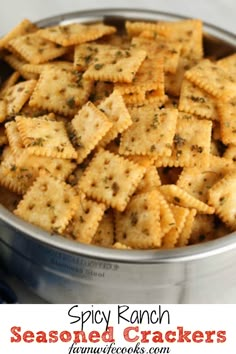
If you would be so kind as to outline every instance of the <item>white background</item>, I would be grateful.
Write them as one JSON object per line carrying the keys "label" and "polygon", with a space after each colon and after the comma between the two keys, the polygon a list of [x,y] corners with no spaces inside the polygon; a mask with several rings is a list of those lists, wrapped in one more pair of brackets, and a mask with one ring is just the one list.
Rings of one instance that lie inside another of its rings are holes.
{"label": "white background", "polygon": [[[205,340],[201,343],[165,343],[156,343],[152,342],[152,334],[148,337],[149,343],[140,343],[146,348],[164,346],[169,346],[171,350],[171,354],[184,354],[182,353],[197,354],[201,353],[210,354],[235,353],[236,343],[235,329],[236,327],[236,305],[161,305],[161,314],[166,310],[169,310],[170,320],[169,325],[165,315],[163,321],[153,324],[143,321],[140,325],[136,322],[133,324],[122,321],[118,326],[117,305],[93,305],[93,311],[103,311],[106,313],[111,310],[110,320],[108,326],[114,326],[114,337],[117,346],[134,346],[136,343],[130,343],[124,340],[123,335],[123,328],[139,326],[139,342],[141,338],[141,330],[154,332],[155,331],[160,331],[164,333],[169,330],[178,332],[177,327],[183,327],[184,330],[191,331],[200,331],[204,333],[204,340],[206,338],[205,331],[226,331],[226,341],[223,343],[217,343],[214,336],[214,343],[205,343]],[[14,326],[21,327],[21,335],[26,331],[30,330],[34,332],[36,337],[38,331],[50,332],[51,330],[60,332],[65,330],[71,332],[81,330],[80,322],[72,324],[70,323],[75,319],[68,316],[68,311],[72,305],[23,305],[15,307],[15,305],[1,305],[1,318],[4,318],[4,327],[1,325],[0,338],[0,353],[9,354],[15,353],[20,354],[49,354],[53,353],[62,354],[67,354],[69,346],[73,343],[63,343],[59,341],[56,343],[26,343],[22,341],[18,343],[11,343],[10,338],[12,337],[11,328]],[[157,305],[130,305],[130,310],[124,316],[128,319],[133,311],[139,310],[158,311]],[[101,334],[105,329],[105,324],[95,325],[88,321],[84,327],[86,335],[93,330],[98,330]],[[91,311],[91,305],[79,305],[75,313],[81,317],[81,311]],[[132,337],[137,334],[132,330],[130,334]],[[98,344],[90,344],[90,346],[96,347]],[[107,343],[100,342],[101,347]]]}
{"label": "white background", "polygon": [[200,18],[212,24],[219,26],[236,34],[236,22],[235,18],[236,14],[236,0],[151,0],[119,0],[115,1],[103,0],[88,0],[84,1],[76,0],[0,0],[0,36],[4,34],[23,18],[28,18],[33,21],[54,15],[61,14],[67,12],[83,10],[95,8],[112,8],[117,7],[153,9],[161,11],[164,11]]}

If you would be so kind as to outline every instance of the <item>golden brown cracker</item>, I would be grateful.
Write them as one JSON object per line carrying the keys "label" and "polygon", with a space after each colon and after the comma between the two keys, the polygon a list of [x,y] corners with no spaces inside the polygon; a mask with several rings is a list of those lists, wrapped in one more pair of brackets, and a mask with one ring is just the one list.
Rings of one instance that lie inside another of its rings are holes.
{"label": "golden brown cracker", "polygon": [[133,123],[122,135],[119,150],[120,154],[129,155],[156,155],[154,156],[162,155],[167,156],[171,154],[171,149],[176,127],[177,116],[178,114],[176,109],[160,109],[154,105],[150,106],[146,106],[129,109]]}
{"label": "golden brown cracker", "polygon": [[112,123],[104,113],[99,109],[91,102],[87,102],[75,116],[71,122],[72,127],[72,131],[71,140],[75,149],[77,153],[77,162],[80,163],[84,160],[99,142],[106,134],[112,127]]}
{"label": "golden brown cracker", "polygon": [[146,56],[146,52],[140,49],[129,49],[125,50],[117,49],[117,47],[107,49],[107,46],[103,50],[102,45],[99,50],[94,59],[94,63],[92,63],[84,73],[84,79],[103,81],[119,82],[123,82],[130,83],[134,79],[135,75]]}
{"label": "golden brown cracker", "polygon": [[145,168],[110,152],[104,150],[100,150],[91,161],[84,173],[79,182],[79,186],[84,193],[89,197],[99,202],[103,202],[107,205],[120,211],[123,211],[128,203],[131,196],[141,180],[145,172]]}
{"label": "golden brown cracker", "polygon": [[236,96],[236,82],[234,82],[228,73],[223,69],[216,64],[207,59],[204,59],[195,66],[186,72],[185,75],[186,78],[193,83],[206,91],[213,96],[219,98],[226,100],[235,96]]}
{"label": "golden brown cracker", "polygon": [[116,28],[113,26],[109,26],[101,23],[85,25],[86,24],[73,23],[66,25],[61,25],[48,27],[39,31],[39,35],[46,39],[65,47],[74,45],[95,40],[105,35],[112,34],[116,32]]}
{"label": "golden brown cracker", "polygon": [[54,43],[43,38],[39,36],[38,32],[21,36],[11,40],[9,43],[10,49],[15,53],[16,53],[28,62],[34,64],[44,63],[48,61],[59,57],[66,53],[67,49],[59,46]]}
{"label": "golden brown cracker", "polygon": [[128,205],[123,213],[116,213],[115,218],[115,224],[116,240],[121,243],[134,248],[141,248],[145,249],[150,248],[159,247],[161,243],[160,214],[159,206],[156,200],[159,194],[155,191],[150,191],[152,192],[143,193],[132,197]]}
{"label": "golden brown cracker", "polygon": [[[46,230],[53,233],[62,233],[75,213],[78,203],[78,197],[70,186],[64,182],[54,178],[48,174],[43,174],[36,179],[36,180],[20,202],[14,212],[14,214],[31,223],[41,227]],[[43,211],[43,218],[42,215],[42,209]]]}
{"label": "golden brown cracker", "polygon": [[92,86],[92,82],[83,79],[79,73],[72,71],[71,72],[60,68],[49,67],[45,69],[42,73],[33,93],[30,100],[30,105],[65,115],[74,115],[78,110],[87,100],[90,94]]}
{"label": "golden brown cracker", "polygon": [[82,195],[80,193],[75,213],[72,218],[65,231],[65,234],[68,234],[76,241],[88,244],[92,243],[93,237],[94,237],[105,210],[105,205],[101,203],[93,202],[95,201],[88,200]]}
{"label": "golden brown cracker", "polygon": [[25,147],[30,154],[34,154],[38,156],[45,156],[50,157],[70,159],[77,158],[77,154],[70,141],[66,131],[64,123],[56,121],[43,119],[44,118],[28,118],[21,116],[17,116],[16,119],[18,129],[23,143]]}

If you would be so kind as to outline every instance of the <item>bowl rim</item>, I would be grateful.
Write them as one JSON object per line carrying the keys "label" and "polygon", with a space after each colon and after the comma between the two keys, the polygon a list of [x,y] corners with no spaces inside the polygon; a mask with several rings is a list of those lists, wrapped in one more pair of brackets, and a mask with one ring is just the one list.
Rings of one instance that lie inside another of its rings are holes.
{"label": "bowl rim", "polygon": [[[114,261],[122,263],[134,263],[138,264],[153,263],[165,263],[184,262],[198,260],[226,252],[233,251],[236,247],[236,232],[214,240],[194,245],[165,250],[121,250],[101,247],[92,245],[88,245],[67,239],[59,235],[51,235],[46,231],[19,218],[9,211],[4,206],[0,205],[0,219],[3,226],[8,226],[24,234],[25,236],[43,244],[64,252],[68,252],[78,256],[84,256],[109,261]],[[48,25],[53,25],[64,21],[68,21],[89,17],[97,20],[96,15],[104,19],[107,16],[130,18],[131,14],[136,16],[139,15],[139,19],[145,16],[153,16],[152,20],[161,20],[160,16],[171,20],[188,19],[189,17],[183,15],[160,11],[146,9],[120,8],[100,8],[87,10],[71,12],[48,17],[35,22],[38,26],[42,27]],[[204,21],[203,24],[206,29],[221,35],[220,39],[225,41],[229,40],[235,46],[236,35],[215,25],[210,24]]]}

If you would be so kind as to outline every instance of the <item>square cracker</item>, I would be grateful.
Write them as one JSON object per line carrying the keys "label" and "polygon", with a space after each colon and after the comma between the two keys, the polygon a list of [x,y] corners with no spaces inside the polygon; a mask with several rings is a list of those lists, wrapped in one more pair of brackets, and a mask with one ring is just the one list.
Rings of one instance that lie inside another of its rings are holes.
{"label": "square cracker", "polygon": [[64,124],[65,123],[56,121],[43,119],[44,118],[27,118],[23,116],[18,116],[14,119],[16,119],[17,125],[23,144],[25,148],[30,154],[34,154],[38,156],[45,156],[58,158],[71,159],[76,158],[77,154],[70,141]]}
{"label": "square cracker", "polygon": [[131,196],[141,180],[145,172],[145,168],[144,167],[127,160],[120,156],[104,150],[100,150],[92,160],[86,169],[79,182],[80,189],[89,197],[99,202],[103,202],[108,206],[112,207],[120,211],[123,211],[128,203]]}
{"label": "square cracker", "polygon": [[2,157],[2,161],[0,165],[0,184],[6,188],[18,194],[24,194],[32,184],[38,174],[31,165],[26,167],[19,165],[17,160],[8,145],[4,149]]}
{"label": "square cracker", "polygon": [[24,59],[20,58],[15,55],[11,54],[8,54],[3,56],[4,60],[5,61],[15,70],[20,73],[20,74],[24,79],[28,80],[33,79],[37,79],[38,77],[38,75],[34,73],[28,72],[28,71],[24,69],[24,65],[27,63]]}
{"label": "square cracker", "polygon": [[163,22],[163,26],[166,26],[167,30],[167,40],[177,42],[181,44],[181,56],[194,58],[198,59],[202,58],[203,54],[203,24],[201,20],[197,19],[185,19],[187,20],[182,20],[170,22]]}
{"label": "square cracker", "polygon": [[174,248],[176,245],[180,237],[180,235],[183,230],[185,223],[190,211],[188,208],[186,208],[172,204],[170,204],[170,209],[174,218],[174,224],[170,230],[165,234],[162,240],[162,248]]}
{"label": "square cracker", "polygon": [[151,31],[155,33],[157,38],[159,36],[163,36],[165,37],[168,33],[168,29],[166,25],[162,22],[134,21],[126,21],[125,23],[125,27],[127,32],[129,36],[133,37],[134,36],[138,36],[144,31]]}
{"label": "square cracker", "polygon": [[10,49],[28,62],[34,64],[43,63],[61,56],[66,53],[67,49],[57,45],[54,43],[43,38],[39,36],[38,32],[33,33],[21,36],[11,40],[9,43]]}
{"label": "square cracker", "polygon": [[231,144],[236,144],[236,118],[235,120],[236,114],[236,97],[235,97],[233,98],[232,98],[226,102],[222,102],[222,101],[218,103],[218,108],[220,124],[220,130],[222,142],[226,145]]}
{"label": "square cracker", "polygon": [[165,199],[170,203],[183,207],[191,209],[195,209],[200,213],[209,214],[213,214],[215,210],[214,208],[194,197],[183,189],[174,184],[171,184],[167,185],[163,185],[159,187],[160,192],[164,195]]}
{"label": "square cracker", "polygon": [[65,115],[72,115],[76,114],[78,110],[88,99],[92,86],[92,81],[84,80],[78,72],[67,70],[61,68],[47,67],[42,73],[29,102],[30,106],[34,106]]}
{"label": "square cracker", "polygon": [[120,154],[129,155],[144,155],[167,156],[171,154],[171,149],[175,132],[178,113],[176,109],[160,109],[154,105],[147,105],[136,108],[132,108],[129,110],[133,123],[126,131],[122,133],[119,151]]}
{"label": "square cracker", "polygon": [[112,127],[112,123],[103,112],[96,107],[93,103],[89,101],[81,109],[75,117],[71,120],[72,132],[72,142],[77,152],[77,162],[80,163],[84,160],[95,147],[99,142]]}
{"label": "square cracker", "polygon": [[223,69],[215,63],[207,59],[201,61],[196,65],[185,73],[185,77],[190,81],[196,85],[203,89],[213,96],[219,98],[226,100],[235,96],[236,96],[236,82],[232,78],[227,72],[227,71]]}
{"label": "square cracker", "polygon": [[121,95],[118,91],[114,90],[111,95],[102,101],[98,106],[98,107],[108,118],[113,125],[109,131],[105,135],[100,143],[101,146],[104,146],[117,137],[119,133],[121,133],[127,129],[132,123],[132,121],[128,110]]}
{"label": "square cracker", "polygon": [[191,115],[191,114],[179,112],[179,116],[177,122],[176,129],[173,141],[172,151],[171,156],[167,157],[159,158],[156,162],[157,167],[163,166],[178,167],[206,167],[209,165],[210,149],[211,140],[212,122],[208,120],[200,120]]}
{"label": "square cracker", "polygon": [[62,233],[73,216],[76,210],[78,203],[78,198],[71,186],[62,181],[58,180],[47,174],[39,176],[24,196],[14,211],[15,215],[19,216],[25,220],[42,228],[50,232]]}
{"label": "square cracker", "polygon": [[79,194],[79,202],[77,205],[76,211],[69,224],[66,229],[65,234],[69,234],[73,239],[79,242],[90,244],[97,230],[99,223],[103,216],[106,207],[103,203],[98,203],[94,201],[86,199],[83,194]]}
{"label": "square cracker", "polygon": [[231,55],[223,58],[217,61],[217,65],[218,65],[228,72],[235,81],[236,71],[236,53],[235,53]]}
{"label": "square cracker", "polygon": [[112,34],[116,32],[116,27],[106,25],[102,23],[92,24],[87,25],[83,24],[73,23],[72,24],[49,27],[42,29],[38,32],[39,35],[46,39],[66,47],[67,46],[77,45],[78,44],[95,40],[106,35]]}
{"label": "square cracker", "polygon": [[163,68],[165,72],[175,73],[176,72],[180,56],[181,44],[176,42],[169,42],[165,40],[156,38],[155,40],[143,37],[143,34],[140,35],[142,36],[133,38],[131,43],[132,47],[137,48],[141,48],[145,50],[148,54],[148,58],[154,60],[163,59]]}
{"label": "square cracker", "polygon": [[27,19],[23,19],[22,21],[3,37],[0,40],[0,49],[2,48],[6,48],[10,40],[11,40],[22,35],[29,33],[34,32],[37,30],[37,26]]}
{"label": "square cracker", "polygon": [[16,71],[15,71],[1,84],[0,89],[0,98],[1,96],[3,97],[10,87],[11,87],[16,84],[18,80],[20,77],[20,73]]}
{"label": "square cracker", "polygon": [[160,96],[164,95],[164,72],[163,59],[162,57],[150,59],[150,56],[144,60],[137,72],[132,82],[133,83],[116,83],[115,88],[122,94],[137,93],[141,92],[146,91],[156,90]]}
{"label": "square cracker", "polygon": [[184,168],[179,177],[177,182],[177,186],[183,189],[196,198],[206,203],[208,202],[208,192],[211,187],[222,178],[230,171],[236,168],[232,162],[228,159],[216,156],[211,156],[209,166],[206,168],[195,168],[197,167],[189,168]]}
{"label": "square cracker", "polygon": [[31,95],[36,85],[36,80],[29,80],[21,82],[20,82],[12,86],[8,89],[4,95],[4,99],[7,105],[7,117],[15,116],[18,112],[19,113],[24,104],[27,102]]}
{"label": "square cracker", "polygon": [[108,209],[104,214],[102,219],[100,222],[96,232],[93,238],[91,243],[97,246],[107,247],[111,247],[113,245],[114,241],[114,220],[113,213],[111,209]]}
{"label": "square cracker", "polygon": [[129,49],[125,50],[119,49],[115,47],[110,46],[109,49],[105,46],[100,46],[98,52],[94,58],[93,62],[84,73],[84,78],[91,80],[105,81],[118,82],[123,82],[130,83],[134,79],[135,75],[146,56],[146,51],[139,49]]}
{"label": "square cracker", "polygon": [[217,214],[224,223],[228,226],[234,231],[236,230],[236,217],[235,219],[236,211],[236,202],[235,204],[236,196],[236,171],[228,174],[214,185],[209,191],[209,204],[215,208]]}
{"label": "square cracker", "polygon": [[162,237],[160,225],[160,213],[159,204],[157,203],[158,197],[158,192],[153,190],[149,192],[140,194],[132,197],[124,212],[115,214],[115,225],[116,241],[131,247],[143,249],[160,247],[161,243],[161,239]]}
{"label": "square cracker", "polygon": [[182,111],[193,114],[195,114],[201,117],[210,119],[214,120],[218,120],[218,115],[215,98],[209,94],[205,91],[189,81],[184,79],[182,83],[179,101],[179,110]]}

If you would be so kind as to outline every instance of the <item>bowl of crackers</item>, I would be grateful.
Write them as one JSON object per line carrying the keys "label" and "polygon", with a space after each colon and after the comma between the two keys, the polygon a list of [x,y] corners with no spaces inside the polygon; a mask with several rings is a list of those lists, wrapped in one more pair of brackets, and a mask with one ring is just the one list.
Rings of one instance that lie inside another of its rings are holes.
{"label": "bowl of crackers", "polygon": [[1,153],[0,176],[0,229],[0,262],[45,300],[54,303],[86,302],[91,303],[116,303],[120,302],[141,303],[230,303],[236,297],[236,287],[233,280],[236,269],[236,162],[236,56],[234,35],[200,20],[154,11],[126,9],[104,9],[65,14],[33,23],[27,18],[0,39],[0,139]]}

